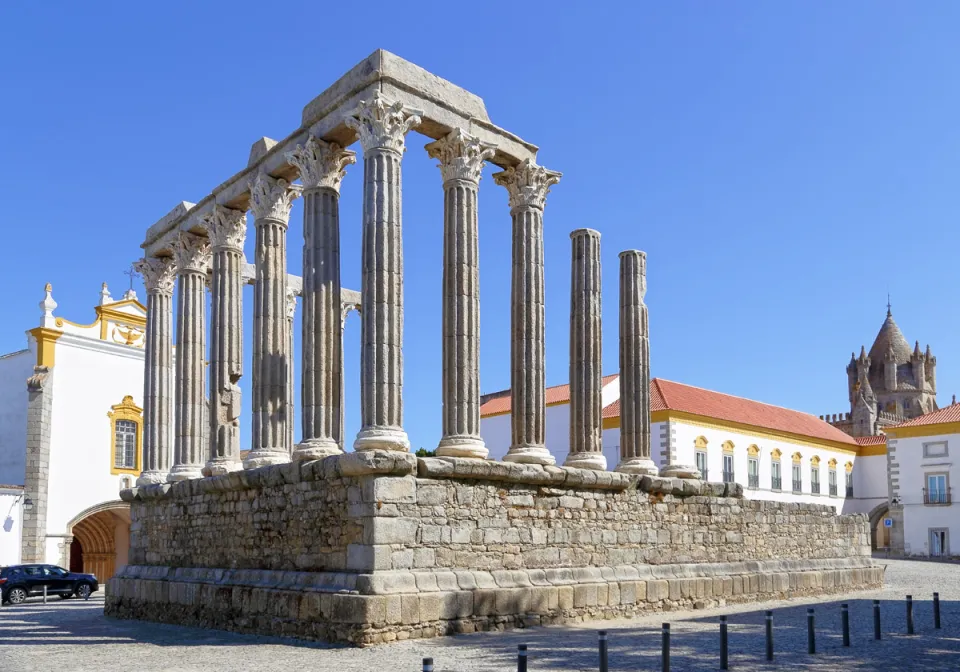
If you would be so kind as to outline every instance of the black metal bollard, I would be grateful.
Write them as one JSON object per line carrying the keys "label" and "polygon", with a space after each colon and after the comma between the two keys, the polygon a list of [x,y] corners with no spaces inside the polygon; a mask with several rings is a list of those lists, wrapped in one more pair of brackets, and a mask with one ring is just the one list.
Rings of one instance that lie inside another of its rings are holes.
{"label": "black metal bollard", "polygon": [[881,640],[881,631],[880,608],[880,600],[874,600],[873,603],[874,636],[874,640]]}
{"label": "black metal bollard", "polygon": [[841,605],[841,616],[842,626],[843,646],[845,647],[850,647],[849,617],[848,604],[845,603]]}
{"label": "black metal bollard", "polygon": [[933,595],[934,622],[934,626],[937,630],[941,628],[940,609],[940,601],[938,592],[934,592]]}
{"label": "black metal bollard", "polygon": [[519,644],[518,647],[518,651],[517,672],[527,672],[527,644]]}
{"label": "black metal bollard", "polygon": [[816,654],[815,637],[815,626],[814,619],[815,617],[813,608],[808,608],[807,613],[807,629],[808,651],[809,654]]}
{"label": "black metal bollard", "polygon": [[720,670],[729,670],[728,661],[728,630],[727,617],[724,615],[720,617]]}
{"label": "black metal bollard", "polygon": [[434,668],[434,663],[433,658],[423,658],[422,663],[422,672],[433,672]]}
{"label": "black metal bollard", "polygon": [[773,628],[773,611],[766,611],[765,620],[766,642],[766,661],[772,661],[774,657]]}
{"label": "black metal bollard", "polygon": [[670,668],[670,624],[665,622],[662,626],[662,672],[669,672]]}
{"label": "black metal bollard", "polygon": [[599,672],[608,672],[608,650],[607,631],[601,630],[599,633]]}
{"label": "black metal bollard", "polygon": [[912,595],[906,595],[906,610],[907,632],[908,635],[914,635],[913,605],[913,600]]}

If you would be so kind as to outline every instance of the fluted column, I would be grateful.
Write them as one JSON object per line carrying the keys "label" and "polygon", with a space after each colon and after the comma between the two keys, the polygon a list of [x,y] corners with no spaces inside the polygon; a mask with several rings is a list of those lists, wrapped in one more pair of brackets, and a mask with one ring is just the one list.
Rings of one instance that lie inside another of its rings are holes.
{"label": "fluted column", "polygon": [[287,446],[288,379],[290,369],[287,351],[288,346],[286,313],[287,308],[286,236],[289,217],[293,202],[300,192],[300,188],[282,179],[273,178],[263,173],[259,173],[250,183],[250,208],[254,214],[256,233],[252,383],[252,449],[242,463],[245,469],[286,462],[291,458]]}
{"label": "fluted column", "polygon": [[545,444],[545,342],[544,317],[543,212],[549,187],[560,181],[561,173],[546,169],[526,159],[519,165],[493,175],[495,182],[508,190],[513,225],[512,246],[511,335],[511,444],[504,461],[549,465],[556,463]]}
{"label": "fluted column", "polygon": [[571,232],[572,248],[569,382],[570,386],[569,451],[565,466],[602,470],[607,469],[606,459],[602,451],[602,361],[600,232],[590,229],[579,229]]}
{"label": "fluted column", "polygon": [[619,341],[620,371],[619,379],[620,391],[620,461],[615,470],[620,472],[657,475],[658,469],[650,457],[650,380],[648,312],[644,302],[646,290],[646,257],[644,251],[628,250],[620,253],[620,280],[619,313],[620,325]]}
{"label": "fluted column", "polygon": [[310,136],[305,144],[286,154],[287,160],[298,168],[304,191],[303,303],[301,354],[302,358],[302,437],[293,454],[295,460],[314,460],[342,452],[342,406],[343,390],[342,363],[343,359],[340,252],[339,190],[346,166],[356,161],[354,152]]}
{"label": "fluted column", "polygon": [[435,453],[439,456],[486,458],[489,452],[480,435],[479,329],[478,189],[483,163],[494,155],[496,148],[457,128],[443,138],[425,146],[430,157],[439,159],[444,191],[443,322],[442,341],[443,372],[442,385],[442,437]]}
{"label": "fluted column", "polygon": [[401,161],[405,146],[405,134],[420,122],[420,117],[400,102],[392,103],[377,93],[371,100],[363,101],[345,123],[358,133],[364,156],[364,189],[362,227],[361,398],[361,428],[354,443],[355,450],[386,450],[409,451],[409,441],[403,426],[402,382],[403,284]]}
{"label": "fluted column", "polygon": [[288,287],[287,291],[286,316],[286,351],[288,364],[287,387],[287,434],[285,446],[291,456],[294,450],[295,408],[294,381],[295,377],[294,362],[294,322],[297,300],[295,292]]}
{"label": "fluted column", "polygon": [[172,315],[172,299],[176,275],[173,259],[169,258],[145,258],[138,261],[135,268],[143,277],[147,294],[147,305],[144,371],[142,469],[136,485],[141,486],[165,482],[170,469],[172,448],[171,431],[173,392]]}
{"label": "fluted column", "polygon": [[241,468],[240,457],[239,419],[241,410],[241,389],[239,385],[243,366],[242,268],[244,260],[243,249],[246,233],[246,211],[230,209],[216,204],[213,212],[204,220],[212,246],[211,308],[210,329],[209,408],[208,457],[202,473],[206,476],[221,475]]}
{"label": "fluted column", "polygon": [[177,340],[175,382],[175,428],[174,461],[166,480],[171,482],[200,477],[206,451],[204,443],[204,431],[206,400],[204,389],[205,349],[206,270],[210,261],[210,246],[207,238],[182,232],[174,247],[177,269]]}

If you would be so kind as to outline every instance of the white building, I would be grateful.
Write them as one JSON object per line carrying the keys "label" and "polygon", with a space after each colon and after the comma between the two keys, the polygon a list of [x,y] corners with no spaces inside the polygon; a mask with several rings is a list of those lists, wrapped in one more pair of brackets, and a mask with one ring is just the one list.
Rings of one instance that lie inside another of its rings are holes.
{"label": "white building", "polygon": [[104,284],[92,324],[81,324],[53,315],[56,307],[49,284],[41,308],[40,325],[27,331],[27,348],[0,357],[0,484],[0,506],[6,521],[0,529],[0,563],[47,562],[93,573],[105,580],[126,562],[129,539],[129,505],[119,501],[118,491],[133,484],[140,470],[145,309],[131,289],[122,300],[114,301]]}
{"label": "white building", "polygon": [[[870,514],[874,526],[881,524],[887,500],[886,455],[882,437],[855,438],[812,415],[662,379],[651,380],[651,458],[661,467],[667,464],[696,464],[710,482],[728,481],[743,484],[746,498],[826,504],[843,513],[860,512]],[[510,445],[510,390],[483,396],[481,430],[492,459],[502,459]],[[546,443],[560,465],[569,453],[569,386],[547,388]],[[617,374],[603,378],[603,449],[609,469],[614,469],[619,459],[619,382]]]}
{"label": "white building", "polygon": [[949,406],[886,429],[890,480],[891,551],[914,556],[960,556],[960,516],[952,500],[952,484],[960,480],[960,405],[955,403]]}

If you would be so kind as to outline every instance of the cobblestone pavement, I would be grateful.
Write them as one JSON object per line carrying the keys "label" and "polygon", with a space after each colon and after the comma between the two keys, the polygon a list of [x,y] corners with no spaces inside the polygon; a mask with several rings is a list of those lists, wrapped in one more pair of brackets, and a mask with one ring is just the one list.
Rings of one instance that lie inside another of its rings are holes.
{"label": "cobblestone pavement", "polygon": [[[88,602],[55,600],[45,605],[36,599],[18,607],[0,609],[0,670],[7,672],[135,669],[141,672],[172,670],[206,671],[217,670],[376,672],[420,671],[422,657],[433,656],[437,672],[515,671],[517,644],[527,643],[530,654],[530,672],[597,670],[597,630],[604,627],[610,634],[610,670],[659,670],[661,622],[672,623],[672,670],[677,671],[718,670],[718,615],[729,614],[731,670],[911,670],[960,670],[960,565],[907,561],[879,560],[887,565],[885,590],[872,593],[857,593],[827,601],[801,600],[655,615],[633,620],[616,620],[498,633],[487,633],[403,642],[366,649],[335,647],[296,641],[104,618],[102,597]],[[772,664],[764,661],[764,609],[774,609],[776,659]],[[817,655],[806,654],[806,610],[815,606]],[[849,603],[852,647],[843,649],[840,636],[840,602]],[[906,637],[905,594],[914,594],[916,636]],[[873,641],[872,599],[882,599],[882,641]],[[941,595],[943,630],[933,630],[931,595],[936,589]]]}

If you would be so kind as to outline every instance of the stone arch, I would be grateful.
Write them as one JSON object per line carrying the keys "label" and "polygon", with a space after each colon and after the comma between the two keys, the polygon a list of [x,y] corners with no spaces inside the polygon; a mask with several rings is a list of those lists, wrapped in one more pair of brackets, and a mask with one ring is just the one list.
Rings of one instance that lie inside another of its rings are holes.
{"label": "stone arch", "polygon": [[105,583],[116,571],[127,563],[129,543],[130,505],[121,501],[111,501],[99,504],[82,511],[67,524],[67,534],[73,538],[71,545],[70,555],[67,560],[71,570],[95,574],[101,583]]}
{"label": "stone arch", "polygon": [[[889,546],[889,539],[888,534],[885,529],[881,530],[883,519],[889,514],[889,502],[883,502],[875,507],[867,514],[869,519],[871,539],[871,548],[875,551],[878,547],[885,546]],[[882,540],[881,537],[887,537]]]}

